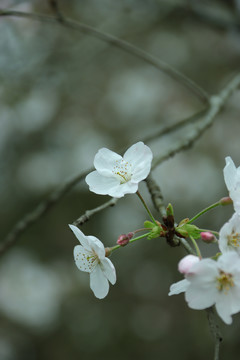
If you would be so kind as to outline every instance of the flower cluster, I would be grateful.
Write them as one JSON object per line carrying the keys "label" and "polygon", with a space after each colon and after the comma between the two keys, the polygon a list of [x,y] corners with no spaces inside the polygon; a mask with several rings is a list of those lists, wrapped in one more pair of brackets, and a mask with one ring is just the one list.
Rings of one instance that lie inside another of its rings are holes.
{"label": "flower cluster", "polygon": [[223,225],[219,233],[219,238],[218,243],[221,253],[216,260],[212,259],[200,259],[192,255],[187,256],[181,260],[178,267],[180,272],[185,275],[185,279],[173,284],[170,288],[169,296],[185,292],[185,298],[190,308],[195,309],[204,309],[214,305],[218,314],[226,324],[232,324],[232,315],[240,311],[240,168],[236,168],[231,158],[227,156],[226,161],[226,165],[224,169],[224,177],[229,193],[230,198],[232,199],[235,212],[229,221]]}
{"label": "flower cluster", "polygon": [[[90,274],[90,287],[97,298],[102,299],[109,293],[109,282],[114,285],[116,281],[116,272],[114,266],[108,257],[112,251],[129,243],[145,237],[150,240],[156,238],[165,237],[170,246],[176,246],[174,238],[189,238],[192,242],[198,256],[188,255],[179,262],[178,271],[183,274],[185,278],[171,286],[169,296],[184,292],[189,307],[193,309],[204,309],[215,305],[217,312],[223,321],[229,325],[232,321],[232,315],[240,311],[240,168],[236,168],[231,158],[227,156],[224,171],[224,177],[229,193],[229,197],[223,198],[217,203],[204,210],[191,219],[183,219],[177,226],[175,223],[173,209],[170,203],[166,210],[166,214],[163,218],[163,224],[155,220],[138,190],[138,184],[147,177],[151,169],[152,155],[151,149],[142,142],[138,142],[129,148],[123,156],[105,148],[99,150],[94,159],[94,165],[96,170],[87,175],[86,180],[90,190],[97,194],[106,195],[119,198],[128,193],[137,193],[152,221],[145,221],[144,228],[120,235],[115,246],[111,248],[105,248],[102,242],[94,236],[85,236],[74,224],[69,226],[81,244],[74,247],[74,259],[79,270]],[[223,225],[219,233],[200,229],[191,223],[208,210],[219,205],[225,205],[233,202],[235,212],[229,221]],[[201,239],[206,243],[217,243],[221,252],[213,258],[203,259],[195,239]],[[145,229],[145,234],[133,238],[134,234]]]}
{"label": "flower cluster", "polygon": [[[138,183],[146,178],[150,172],[152,159],[153,155],[149,147],[142,142],[138,142],[129,148],[125,153],[123,157],[116,153],[106,148],[101,148],[97,153],[94,159],[94,165],[96,170],[87,175],[86,182],[89,186],[90,191],[103,195],[109,195],[118,198],[122,197],[128,193],[135,193],[138,189]],[[114,285],[116,281],[116,272],[114,266],[108,257],[112,251],[106,251],[102,242],[97,238],[93,236],[85,236],[75,225],[69,225],[71,229],[81,244],[74,247],[74,257],[76,265],[79,270],[90,273],[90,287],[97,298],[102,299],[108,294],[109,288],[109,282]],[[124,246],[129,242],[134,233],[128,233],[130,234],[119,237],[117,244]]]}

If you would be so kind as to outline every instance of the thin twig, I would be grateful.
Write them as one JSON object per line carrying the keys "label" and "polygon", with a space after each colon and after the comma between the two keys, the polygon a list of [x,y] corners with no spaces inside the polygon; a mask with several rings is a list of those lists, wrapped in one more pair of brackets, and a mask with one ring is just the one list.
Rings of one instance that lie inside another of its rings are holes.
{"label": "thin twig", "polygon": [[215,313],[213,307],[209,307],[211,308],[206,309],[209,325],[210,330],[215,340],[215,347],[214,356],[214,360],[219,360],[219,356],[220,344],[222,341],[222,336],[220,331],[219,326],[217,322]]}
{"label": "thin twig", "polygon": [[[159,186],[155,181],[153,178],[151,172],[150,174],[146,180],[147,186],[153,202],[155,209],[163,216],[161,217],[166,216],[166,211],[165,206],[163,200],[163,196]],[[176,244],[180,244],[184,247],[188,254],[192,254],[195,255],[195,253],[187,241],[183,238],[181,238],[175,235],[172,241]]]}
{"label": "thin twig", "polygon": [[208,108],[201,110],[198,112],[186,118],[180,120],[170,125],[165,126],[165,127],[160,129],[156,131],[152,134],[147,136],[144,138],[144,142],[148,143],[160,137],[176,131],[179,129],[180,129],[187,125],[192,124],[199,120],[201,118],[207,113],[208,109]]}
{"label": "thin twig", "polygon": [[110,200],[95,208],[90,210],[86,210],[86,212],[76,220],[73,223],[75,226],[82,225],[90,219],[90,217],[103,210],[111,206],[114,206],[117,202],[120,199],[116,198],[109,199]]}
{"label": "thin twig", "polygon": [[38,21],[62,25],[62,26],[88,34],[108,43],[108,44],[119,48],[130,54],[135,56],[141,59],[147,63],[162,71],[172,78],[177,81],[190,90],[204,103],[208,103],[209,97],[205,90],[204,90],[192,80],[174,68],[169,65],[158,59],[141,49],[131,44],[126,41],[120,39],[107,33],[102,32],[88,25],[69,19],[65,17],[61,14],[61,21],[59,21],[59,17],[54,17],[36,13],[29,13],[11,10],[0,9],[0,16],[6,16],[23,17]]}
{"label": "thin twig", "polygon": [[182,246],[184,247],[188,254],[196,255],[194,251],[185,238],[183,238],[177,237],[177,238]]}
{"label": "thin twig", "polygon": [[166,212],[163,200],[163,196],[159,186],[155,181],[152,176],[151,174],[150,174],[145,181],[146,181],[147,186],[153,203],[156,210],[160,213],[162,217],[166,215]]}

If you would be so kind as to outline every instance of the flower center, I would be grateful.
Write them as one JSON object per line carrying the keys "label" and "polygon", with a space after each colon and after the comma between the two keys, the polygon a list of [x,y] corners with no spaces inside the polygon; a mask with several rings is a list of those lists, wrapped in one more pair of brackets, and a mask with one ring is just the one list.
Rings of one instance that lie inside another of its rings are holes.
{"label": "flower center", "polygon": [[131,180],[132,173],[131,172],[131,164],[130,164],[123,159],[116,161],[113,171],[114,176],[120,180],[120,184],[122,184],[127,182],[130,180]]}
{"label": "flower center", "polygon": [[226,295],[230,289],[230,288],[234,286],[234,283],[232,274],[223,272],[221,269],[219,272],[219,275],[221,276],[217,277],[217,288],[219,291],[223,291]]}
{"label": "flower center", "polygon": [[229,245],[235,248],[240,246],[240,234],[236,232],[235,234],[234,229],[231,234],[232,235],[229,235],[227,236],[228,244]]}

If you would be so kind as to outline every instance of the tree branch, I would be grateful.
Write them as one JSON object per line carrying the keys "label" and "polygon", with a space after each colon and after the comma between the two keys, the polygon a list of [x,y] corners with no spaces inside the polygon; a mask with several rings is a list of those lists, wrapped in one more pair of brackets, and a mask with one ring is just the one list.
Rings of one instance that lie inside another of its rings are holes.
{"label": "tree branch", "polygon": [[153,178],[151,172],[150,174],[146,180],[145,180],[153,203],[156,210],[160,213],[162,217],[165,216],[166,216],[166,212],[165,207],[163,200],[163,196],[159,186],[155,181]]}
{"label": "tree branch", "polygon": [[114,206],[117,202],[120,199],[116,198],[111,198],[110,200],[95,208],[90,210],[86,210],[86,212],[76,220],[73,223],[75,226],[82,225],[90,219],[90,217],[103,210],[111,206]]}
{"label": "tree branch", "polygon": [[33,210],[27,214],[18,222],[16,224],[6,237],[3,242],[0,243],[0,255],[1,255],[12,246],[16,243],[22,233],[49,211],[56,203],[60,201],[63,196],[68,192],[91,171],[94,169],[91,169],[74,177],[66,183],[61,187],[52,193],[47,199],[43,201]]}
{"label": "tree branch", "polygon": [[189,149],[213,123],[217,115],[222,109],[228,99],[234,90],[238,88],[240,84],[240,74],[237,74],[219,94],[211,97],[210,100],[210,106],[205,116],[201,122],[196,126],[194,134],[193,134],[186,138],[180,143],[178,143],[174,146],[168,151],[164,154],[154,159],[152,167],[152,170],[156,168],[160,164],[164,161],[172,157],[179,152],[185,150]]}
{"label": "tree branch", "polygon": [[177,70],[169,65],[158,59],[141,49],[125,41],[106,33],[100,31],[88,25],[63,17],[61,12],[61,18],[57,17],[53,17],[41,14],[33,13],[29,13],[17,11],[0,9],[0,16],[5,16],[22,17],[43,22],[55,24],[59,24],[67,28],[82,32],[95,37],[126,52],[139,58],[163,72],[187,88],[192,92],[204,103],[208,103],[208,95],[205,90],[204,90],[192,80],[187,77]]}
{"label": "tree branch", "polygon": [[213,307],[209,307],[211,308],[206,309],[209,326],[211,332],[215,340],[215,347],[214,356],[214,360],[219,360],[219,356],[220,344],[222,341],[222,336],[220,331],[219,326],[217,322],[215,313]]}
{"label": "tree branch", "polygon": [[144,142],[148,143],[149,142],[155,140],[155,139],[173,132],[178,130],[189,124],[191,124],[197,121],[205,115],[208,110],[208,108],[206,108],[188,117],[178,121],[173,124],[170,125],[160,129],[160,130],[155,131],[152,135],[149,135],[144,138]]}

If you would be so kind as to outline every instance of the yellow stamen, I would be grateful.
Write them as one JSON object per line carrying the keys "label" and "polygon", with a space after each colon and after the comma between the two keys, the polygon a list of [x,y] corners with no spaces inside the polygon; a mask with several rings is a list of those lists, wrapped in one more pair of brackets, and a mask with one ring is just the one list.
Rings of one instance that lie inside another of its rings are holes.
{"label": "yellow stamen", "polygon": [[228,235],[227,237],[228,241],[228,245],[230,245],[234,247],[239,247],[240,245],[240,234],[236,232],[235,234],[234,229],[231,234],[232,235]]}
{"label": "yellow stamen", "polygon": [[221,270],[219,272],[220,276],[217,279],[217,288],[219,291],[223,291],[226,295],[230,289],[230,288],[234,286],[234,283],[232,274],[226,273]]}

